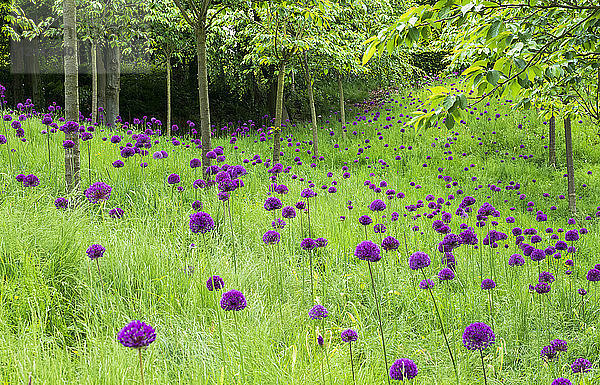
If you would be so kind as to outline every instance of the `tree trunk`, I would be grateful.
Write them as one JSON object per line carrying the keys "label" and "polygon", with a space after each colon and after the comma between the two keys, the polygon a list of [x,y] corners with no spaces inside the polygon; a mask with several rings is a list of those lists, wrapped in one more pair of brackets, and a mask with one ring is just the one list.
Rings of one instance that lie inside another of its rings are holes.
{"label": "tree trunk", "polygon": [[556,146],[555,141],[556,143],[555,124],[555,119],[554,115],[552,115],[549,122],[549,156],[548,165],[551,166],[556,166],[556,153],[555,148]]}
{"label": "tree trunk", "polygon": [[341,73],[338,76],[338,83],[339,95],[340,101],[339,99],[340,107],[340,112],[342,132],[343,139],[346,139],[346,127],[345,106],[345,101],[344,92]]}
{"label": "tree trunk", "polygon": [[115,45],[114,47],[109,45],[107,48],[107,57],[106,64],[107,68],[106,85],[107,83],[106,92],[106,125],[114,126],[116,120],[119,114],[119,104],[120,82],[120,48]]}
{"label": "tree trunk", "polygon": [[311,115],[311,126],[313,142],[313,150],[314,156],[318,156],[318,136],[316,115],[316,111],[315,107],[313,90],[312,85],[312,80],[308,64],[308,60],[306,52],[304,53],[303,64],[307,85],[308,94],[309,98],[309,102]]}
{"label": "tree trunk", "polygon": [[283,110],[283,103],[285,75],[285,61],[282,60],[280,64],[279,69],[277,84],[276,108],[275,115],[275,123],[273,141],[274,139],[273,152],[273,164],[278,163],[280,158],[280,148],[281,144],[280,140],[281,136],[281,129]]}
{"label": "tree trunk", "polygon": [[[98,89],[98,107],[106,108],[106,79],[107,81],[106,73],[106,69],[105,50],[104,46],[101,45],[96,47],[97,53],[96,57],[97,59],[97,65],[98,81],[97,85]],[[105,117],[107,112],[105,110],[102,115]]]}
{"label": "tree trunk", "polygon": [[167,77],[166,81],[167,95],[167,117],[166,121],[167,125],[167,137],[171,137],[171,66],[170,59],[171,55],[167,53],[167,58],[166,62],[167,66]]}
{"label": "tree trunk", "polygon": [[209,89],[207,66],[206,39],[206,28],[205,21],[201,21],[200,25],[196,29],[196,46],[197,54],[198,76],[198,84],[201,127],[202,151],[202,165],[204,176],[208,179],[207,171],[211,163],[211,159],[207,158],[207,153],[211,150],[210,113],[208,87]]}
{"label": "tree trunk", "polygon": [[97,40],[92,38],[91,53],[91,63],[92,85],[92,101],[91,112],[92,126],[98,121],[98,76],[97,53]]}
{"label": "tree trunk", "polygon": [[568,197],[569,209],[574,216],[576,212],[576,203],[575,184],[574,175],[573,154],[572,141],[571,126],[571,122],[570,117],[564,117],[565,140],[566,152],[567,175],[568,191]]}
{"label": "tree trunk", "polygon": [[[78,79],[78,62],[76,24],[76,7],[75,0],[63,0],[64,49],[64,65],[65,79],[64,83],[65,97],[65,116],[67,121],[73,121],[77,122],[79,120]],[[67,140],[71,140],[76,144],[73,148],[65,150],[65,178],[68,192],[76,192],[80,187],[79,146],[79,132],[68,134],[65,135]]]}

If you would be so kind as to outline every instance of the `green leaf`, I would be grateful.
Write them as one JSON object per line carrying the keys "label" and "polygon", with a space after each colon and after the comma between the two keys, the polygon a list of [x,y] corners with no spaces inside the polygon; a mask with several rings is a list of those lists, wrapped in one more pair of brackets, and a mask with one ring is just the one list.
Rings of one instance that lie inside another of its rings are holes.
{"label": "green leaf", "polygon": [[500,76],[500,72],[496,70],[489,70],[486,74],[486,80],[490,83],[495,86],[499,83],[498,82]]}
{"label": "green leaf", "polygon": [[454,118],[452,114],[447,114],[444,121],[445,126],[450,130],[454,128],[455,122]]}
{"label": "green leaf", "polygon": [[362,61],[362,65],[364,65],[372,58],[375,53],[377,49],[377,44],[374,44],[374,42],[372,42],[368,49],[363,56]]}
{"label": "green leaf", "polygon": [[500,30],[501,24],[502,26],[502,21],[500,20],[496,20],[490,25],[490,29],[489,27],[486,37],[486,40],[489,40],[497,36]]}

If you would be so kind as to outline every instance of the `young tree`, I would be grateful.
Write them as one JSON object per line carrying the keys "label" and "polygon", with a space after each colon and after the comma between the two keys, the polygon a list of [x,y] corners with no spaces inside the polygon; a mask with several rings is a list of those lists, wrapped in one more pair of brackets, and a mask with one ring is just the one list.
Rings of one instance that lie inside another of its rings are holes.
{"label": "young tree", "polygon": [[[466,78],[467,91],[472,90],[474,94],[454,93],[444,87],[434,87],[425,103],[432,103],[432,108],[427,113],[415,112],[415,117],[410,123],[417,128],[426,127],[441,119],[450,130],[464,114],[464,109],[492,96],[510,97],[516,101],[515,107],[528,108],[533,105],[552,105],[541,112],[549,119],[553,113],[560,113],[565,119],[565,143],[571,143],[570,116],[586,114],[599,122],[600,115],[592,113],[598,109],[598,101],[588,98],[599,93],[598,82],[584,83],[580,81],[596,71],[590,59],[600,57],[600,5],[594,0],[583,0],[576,3],[566,0],[540,0],[533,2],[510,0],[499,3],[481,0],[472,1],[442,0],[433,5],[423,5],[411,8],[377,35],[367,40],[368,47],[363,58],[363,62],[370,60],[377,52],[392,51],[398,46],[412,46],[420,41],[426,41],[434,30],[453,29],[453,60],[466,56],[473,64],[462,73]],[[574,169],[568,166],[569,207],[575,214]],[[572,153],[567,150],[567,165],[573,165]],[[581,87],[588,87],[589,91],[581,92]]]}
{"label": "young tree", "polygon": [[[64,66],[65,80],[64,84],[65,94],[65,117],[67,121],[72,121],[77,122],[79,119],[79,109],[78,68],[78,55],[76,21],[76,5],[75,0],[63,0],[64,57]],[[68,191],[73,192],[79,190],[80,180],[79,132],[66,133],[66,139],[71,140],[76,144],[73,148],[65,150],[65,177]]]}

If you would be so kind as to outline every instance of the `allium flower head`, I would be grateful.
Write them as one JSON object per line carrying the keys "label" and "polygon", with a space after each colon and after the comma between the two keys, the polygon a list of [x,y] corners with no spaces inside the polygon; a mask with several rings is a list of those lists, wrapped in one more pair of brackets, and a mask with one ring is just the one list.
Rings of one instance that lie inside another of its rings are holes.
{"label": "allium flower head", "polygon": [[313,190],[309,189],[304,189],[301,193],[301,197],[304,198],[311,198],[316,196],[317,194]]}
{"label": "allium flower head", "polygon": [[190,215],[189,228],[194,233],[199,233],[204,234],[212,230],[215,226],[214,221],[211,216],[207,213],[203,212],[198,212]]}
{"label": "allium flower head", "polygon": [[427,289],[432,289],[435,285],[435,284],[432,280],[428,279],[423,279],[419,284],[419,288],[424,290]]}
{"label": "allium flower head", "polygon": [[224,286],[224,281],[220,276],[216,275],[214,275],[209,278],[206,283],[206,286],[209,291],[217,290],[221,290]]}
{"label": "allium flower head", "polygon": [[309,317],[314,320],[319,320],[327,317],[328,313],[327,309],[323,306],[319,304],[316,305],[312,307],[309,311]]}
{"label": "allium flower head", "polygon": [[550,345],[543,347],[540,353],[540,355],[544,360],[549,361],[553,361],[557,358],[558,354],[558,352]]}
{"label": "allium flower head", "polygon": [[381,245],[383,249],[387,252],[388,251],[397,250],[399,246],[399,241],[395,238],[391,236],[389,236],[384,239],[383,240]]}
{"label": "allium flower head", "polygon": [[236,290],[230,290],[230,291],[223,293],[220,303],[221,308],[226,311],[239,311],[244,309],[247,305],[246,300],[244,296],[240,291]]}
{"label": "allium flower head", "polygon": [[123,346],[138,349],[147,347],[150,344],[155,341],[156,337],[155,330],[150,326],[139,320],[135,320],[126,325],[118,334],[117,338]]}
{"label": "allium flower head", "polygon": [[102,201],[105,201],[109,199],[112,189],[112,187],[103,182],[95,182],[86,189],[85,194],[87,198],[91,203],[96,204]]}
{"label": "allium flower head", "polygon": [[364,215],[359,218],[359,223],[364,226],[367,226],[372,223],[372,219],[367,215]]}
{"label": "allium flower head", "polygon": [[171,174],[170,174],[167,179],[167,183],[172,185],[175,184],[179,183],[180,181],[181,180],[179,175],[175,173]]}
{"label": "allium flower head", "polygon": [[589,371],[591,367],[592,366],[590,361],[584,358],[578,358],[572,363],[571,368],[573,373],[584,373]]}
{"label": "allium flower head", "polygon": [[302,249],[310,251],[317,247],[316,244],[316,242],[311,238],[306,238],[301,241],[300,245]]}
{"label": "allium flower head", "polygon": [[124,216],[124,210],[118,207],[114,208],[109,211],[109,214],[111,218],[120,219]]}
{"label": "allium flower head", "polygon": [[26,187],[37,187],[39,184],[40,183],[38,177],[32,174],[30,174],[26,176],[23,181],[23,186]]}
{"label": "allium flower head", "polygon": [[555,339],[551,341],[550,345],[558,352],[566,352],[568,348],[567,343],[566,341],[558,339]]}
{"label": "allium flower head", "polygon": [[272,230],[268,230],[263,236],[263,242],[268,245],[274,245],[280,242],[280,234],[277,232]]}
{"label": "allium flower head", "polygon": [[315,239],[316,247],[321,248],[327,246],[328,242],[329,241],[325,238],[322,237]]}
{"label": "allium flower head", "polygon": [[69,204],[68,200],[66,198],[60,197],[55,200],[55,205],[57,209],[67,209]]}
{"label": "allium flower head", "polygon": [[569,379],[562,377],[558,378],[557,378],[550,384],[553,385],[572,385],[572,383]]}
{"label": "allium flower head", "polygon": [[549,284],[545,282],[539,282],[534,288],[535,291],[539,294],[545,294],[549,292],[550,292],[551,288]]}
{"label": "allium flower head", "polygon": [[276,197],[268,197],[265,202],[264,205],[265,210],[270,211],[277,210],[281,208],[282,208],[282,203],[280,199]]}
{"label": "allium flower head", "polygon": [[508,264],[511,266],[523,266],[525,262],[523,257],[519,254],[514,254],[510,256]]}
{"label": "allium flower head", "polygon": [[579,233],[577,230],[573,229],[574,230],[570,230],[566,231],[565,236],[565,240],[568,241],[575,241],[579,240]]}
{"label": "allium flower head", "polygon": [[342,330],[341,337],[342,341],[345,342],[353,342],[357,341],[358,337],[358,335],[356,331],[352,329],[347,329],[343,331]]}
{"label": "allium flower head", "polygon": [[469,350],[483,350],[495,343],[495,336],[490,326],[484,323],[478,322],[473,323],[466,328],[463,334],[463,345]]}
{"label": "allium flower head", "polygon": [[446,281],[451,280],[455,278],[455,274],[454,273],[451,269],[446,267],[446,268],[441,269],[439,273],[438,274],[438,279],[441,281]]}
{"label": "allium flower head", "polygon": [[381,259],[379,247],[371,241],[363,241],[356,246],[355,252],[355,256],[360,259],[372,262],[376,262]]}
{"label": "allium flower head", "polygon": [[408,380],[415,378],[418,374],[418,369],[415,363],[411,360],[407,358],[400,358],[394,362],[391,366],[389,370],[389,374],[392,379],[401,381]]}
{"label": "allium flower head", "polygon": [[86,251],[86,252],[88,256],[91,260],[94,260],[103,256],[105,251],[105,249],[102,245],[98,244],[92,244]]}
{"label": "allium flower head", "polygon": [[550,283],[554,282],[555,279],[552,273],[543,271],[539,275],[539,282],[543,282]]}
{"label": "allium flower head", "polygon": [[418,252],[413,253],[409,258],[409,267],[413,270],[417,270],[428,267],[431,263],[431,261],[429,257],[426,253],[418,251]]}
{"label": "allium flower head", "polygon": [[282,217],[287,219],[291,219],[296,217],[296,213],[295,209],[291,206],[287,206],[282,209]]}
{"label": "allium flower head", "polygon": [[376,212],[385,210],[386,206],[386,204],[380,199],[376,199],[369,205],[369,209],[372,211]]}
{"label": "allium flower head", "polygon": [[586,279],[591,282],[596,282],[600,281],[600,270],[594,268],[589,270],[586,276]]}

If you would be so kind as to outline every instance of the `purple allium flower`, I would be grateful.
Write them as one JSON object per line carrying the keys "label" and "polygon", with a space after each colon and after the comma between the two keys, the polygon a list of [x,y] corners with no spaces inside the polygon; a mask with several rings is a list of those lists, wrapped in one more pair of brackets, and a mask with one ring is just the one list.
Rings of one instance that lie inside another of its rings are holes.
{"label": "purple allium flower", "polygon": [[441,269],[439,273],[438,274],[438,279],[441,281],[446,281],[451,280],[455,278],[455,274],[454,273],[451,269],[446,267],[446,268]]}
{"label": "purple allium flower", "polygon": [[562,241],[557,241],[555,245],[556,250],[567,250],[568,246],[566,242]]}
{"label": "purple allium flower", "polygon": [[144,348],[156,340],[155,329],[139,320],[135,320],[126,325],[118,334],[117,338],[123,346],[138,349]]}
{"label": "purple allium flower", "polygon": [[196,189],[200,188],[202,189],[206,187],[207,186],[207,182],[202,179],[198,179],[193,182],[193,187]]}
{"label": "purple allium flower", "polygon": [[63,148],[68,149],[74,148],[75,144],[75,142],[71,140],[64,140],[63,143]]}
{"label": "purple allium flower", "polygon": [[286,223],[283,219],[279,218],[278,218],[271,223],[271,224],[274,229],[282,229],[285,227]]}
{"label": "purple allium flower", "polygon": [[384,239],[383,240],[381,245],[383,249],[387,252],[388,251],[397,250],[399,246],[399,241],[395,238],[391,236],[389,236]]}
{"label": "purple allium flower", "polygon": [[329,241],[325,238],[321,237],[316,239],[315,240],[316,246],[317,248],[321,248],[327,246],[328,242]]}
{"label": "purple allium flower", "polygon": [[455,234],[446,234],[444,238],[438,245],[438,251],[443,252],[451,252],[455,249],[459,247],[462,243],[460,236],[459,236]]}
{"label": "purple allium flower", "polygon": [[116,161],[112,163],[112,166],[115,168],[119,168],[124,167],[124,162],[120,160],[116,160]]}
{"label": "purple allium flower", "polygon": [[86,251],[88,257],[92,260],[94,260],[103,256],[105,251],[105,249],[102,245],[98,244],[92,244]]}
{"label": "purple allium flower", "polygon": [[587,295],[587,290],[583,288],[579,288],[581,289],[578,289],[578,293],[582,296],[583,296]]}
{"label": "purple allium flower", "polygon": [[510,256],[508,264],[511,266],[523,266],[525,263],[525,261],[523,257],[519,254],[514,254]]}
{"label": "purple allium flower", "polygon": [[108,212],[108,216],[109,214],[111,218],[120,219],[124,217],[122,216],[126,213],[125,212],[122,208],[118,207],[114,207],[116,208],[112,209]]}
{"label": "purple allium flower", "polygon": [[347,329],[341,332],[341,338],[343,342],[353,342],[357,341],[358,337],[358,335],[356,331],[352,329]]}
{"label": "purple allium flower", "polygon": [[355,256],[360,259],[372,262],[376,262],[381,259],[379,247],[371,241],[366,240],[358,244],[355,250]]}
{"label": "purple allium flower", "polygon": [[596,282],[600,281],[600,270],[594,268],[589,270],[586,276],[586,279],[591,282]]}
{"label": "purple allium flower", "polygon": [[296,213],[295,209],[291,206],[287,206],[282,209],[282,217],[287,219],[291,219],[296,217]]}
{"label": "purple allium flower", "polygon": [[306,238],[301,241],[300,245],[302,249],[310,251],[317,247],[316,244],[316,242],[311,238]]}
{"label": "purple allium flower", "polygon": [[40,183],[38,177],[32,174],[28,174],[23,180],[23,186],[26,187],[37,187],[39,184]]}
{"label": "purple allium flower", "polygon": [[550,292],[551,288],[549,284],[545,282],[539,282],[536,286],[535,284],[534,290],[539,294],[545,294],[549,292]]}
{"label": "purple allium flower", "polygon": [[490,290],[496,287],[496,283],[491,279],[485,279],[482,281],[481,288],[484,290]]}
{"label": "purple allium flower", "polygon": [[317,342],[319,346],[324,346],[324,339],[322,335],[319,335],[317,338]]}
{"label": "purple allium flower", "polygon": [[578,358],[572,363],[571,368],[573,373],[584,373],[589,371],[592,365],[590,361],[584,358]]}
{"label": "purple allium flower", "polygon": [[57,209],[67,209],[69,205],[69,203],[67,199],[62,197],[60,197],[55,200],[55,205]]}
{"label": "purple allium flower", "polygon": [[304,210],[306,207],[306,203],[302,201],[300,201],[296,203],[296,206],[295,204],[296,209],[300,210]]}
{"label": "purple allium flower", "polygon": [[198,212],[190,215],[189,228],[194,233],[199,233],[204,234],[212,230],[215,226],[214,222],[212,218],[208,213],[202,212]]}
{"label": "purple allium flower", "polygon": [[240,291],[236,290],[232,290],[223,293],[220,303],[221,308],[226,311],[239,311],[244,309],[247,305],[246,300],[244,296]]}
{"label": "purple allium flower", "polygon": [[386,204],[380,199],[376,199],[369,205],[369,209],[372,211],[381,211],[385,210],[386,206]]}
{"label": "purple allium flower", "polygon": [[316,196],[317,194],[313,190],[306,188],[308,189],[304,189],[301,193],[301,197],[304,198],[311,198]]}
{"label": "purple allium flower", "polygon": [[574,230],[570,230],[566,231],[565,236],[565,240],[568,241],[575,241],[579,240],[579,233],[577,230],[573,229]]}
{"label": "purple allium flower", "polygon": [[483,350],[495,343],[495,336],[490,326],[484,323],[478,322],[473,323],[466,328],[463,334],[463,345],[469,350]]}
{"label": "purple allium flower", "polygon": [[202,210],[203,206],[202,202],[195,200],[192,204],[192,209],[197,212],[201,210]]}
{"label": "purple allium flower", "polygon": [[265,202],[264,205],[265,210],[270,211],[277,210],[281,208],[282,208],[282,203],[280,199],[276,197],[268,197]]}
{"label": "purple allium flower", "polygon": [[419,284],[419,288],[424,290],[427,289],[432,289],[435,285],[435,283],[430,279],[423,279]]}
{"label": "purple allium flower", "polygon": [[550,283],[554,282],[555,279],[552,273],[544,271],[539,274],[539,282],[543,282]]}
{"label": "purple allium flower", "polygon": [[364,215],[359,218],[359,223],[364,226],[367,226],[372,223],[372,219],[367,215]]}
{"label": "purple allium flower", "polygon": [[401,381],[408,380],[415,378],[418,374],[418,369],[415,363],[411,360],[407,358],[400,358],[393,363],[390,368],[389,371],[390,378]]}
{"label": "purple allium flower", "polygon": [[545,251],[543,250],[537,249],[533,249],[531,252],[530,257],[532,261],[538,261],[538,262],[545,259],[546,257]]}
{"label": "purple allium flower", "polygon": [[572,385],[572,383],[569,379],[562,377],[558,378],[557,378],[550,384],[553,385]]}
{"label": "purple allium flower", "polygon": [[540,353],[540,355],[544,360],[548,361],[552,361],[556,359],[558,355],[558,352],[550,345],[543,347]]}
{"label": "purple allium flower", "polygon": [[280,239],[280,234],[277,232],[272,230],[268,230],[263,236],[263,242],[268,245],[273,245],[279,243]]}
{"label": "purple allium flower", "polygon": [[201,166],[201,162],[200,159],[194,158],[190,160],[190,167],[193,168],[197,168]]}
{"label": "purple allium flower", "polygon": [[319,320],[327,317],[328,313],[327,309],[323,306],[319,304],[318,304],[309,310],[309,317],[314,320]]}
{"label": "purple allium flower", "polygon": [[91,203],[96,204],[102,201],[105,201],[109,199],[112,189],[112,187],[102,182],[95,182],[86,189],[85,194],[87,198]]}
{"label": "purple allium flower", "polygon": [[224,286],[224,281],[220,276],[216,275],[214,275],[209,278],[206,283],[206,286],[209,291],[217,290],[221,290]]}
{"label": "purple allium flower", "polygon": [[380,224],[375,224],[374,228],[374,232],[377,233],[382,233],[382,234],[386,232],[387,228],[384,224],[378,223]]}
{"label": "purple allium flower", "polygon": [[566,352],[568,348],[567,343],[566,341],[558,339],[555,339],[551,341],[550,344],[557,352]]}
{"label": "purple allium flower", "polygon": [[475,245],[478,243],[478,239],[476,234],[473,229],[470,227],[465,230],[459,234],[460,239],[462,244],[471,245]]}
{"label": "purple allium flower", "polygon": [[171,174],[170,174],[167,179],[167,183],[172,185],[175,184],[179,183],[180,181],[181,180],[179,175],[175,173]]}
{"label": "purple allium flower", "polygon": [[428,267],[431,263],[431,261],[429,257],[426,253],[418,251],[418,252],[413,253],[409,258],[409,267],[413,270],[417,270]]}

